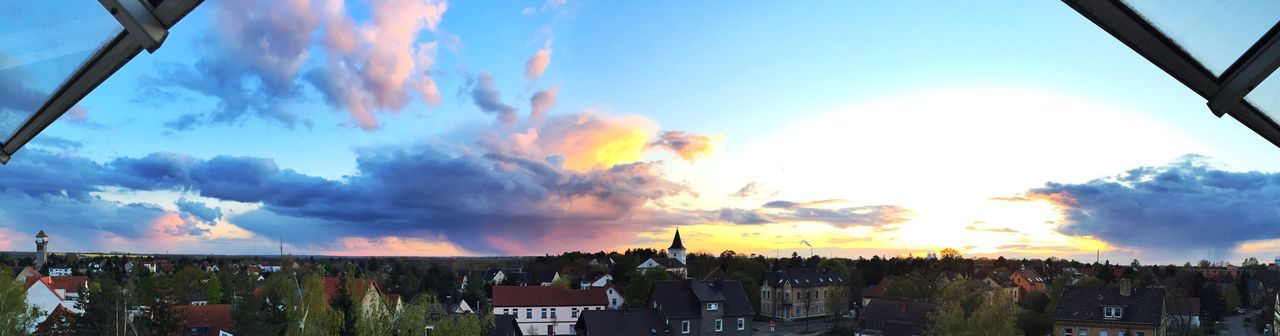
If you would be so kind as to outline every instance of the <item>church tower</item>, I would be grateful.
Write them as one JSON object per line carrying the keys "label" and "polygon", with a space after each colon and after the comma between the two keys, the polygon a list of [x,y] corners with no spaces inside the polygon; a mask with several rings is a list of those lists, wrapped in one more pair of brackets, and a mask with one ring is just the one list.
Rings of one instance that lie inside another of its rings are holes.
{"label": "church tower", "polygon": [[677,228],[672,245],[667,249],[669,258],[673,258],[678,260],[682,263],[686,263],[686,250],[682,243],[679,231]]}
{"label": "church tower", "polygon": [[48,252],[47,250],[48,236],[42,229],[36,236],[36,241],[35,239],[37,249],[35,259],[35,263],[34,267],[38,270],[43,267],[47,260]]}

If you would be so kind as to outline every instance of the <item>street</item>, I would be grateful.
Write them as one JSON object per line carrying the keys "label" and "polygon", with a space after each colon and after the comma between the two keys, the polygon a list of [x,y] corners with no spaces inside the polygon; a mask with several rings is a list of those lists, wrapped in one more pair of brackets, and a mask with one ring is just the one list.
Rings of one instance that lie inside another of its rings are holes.
{"label": "street", "polygon": [[1240,336],[1244,335],[1255,336],[1260,334],[1254,331],[1251,324],[1248,326],[1243,325],[1242,322],[1245,317],[1253,317],[1257,315],[1258,310],[1248,310],[1246,314],[1240,315],[1234,315],[1224,318],[1223,324],[1224,322],[1227,327],[1227,331],[1224,335],[1236,336]]}

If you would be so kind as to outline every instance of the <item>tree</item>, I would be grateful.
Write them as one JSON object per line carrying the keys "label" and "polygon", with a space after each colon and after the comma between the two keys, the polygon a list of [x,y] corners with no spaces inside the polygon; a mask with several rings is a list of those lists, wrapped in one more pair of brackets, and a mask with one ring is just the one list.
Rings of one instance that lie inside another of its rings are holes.
{"label": "tree", "polygon": [[571,284],[568,276],[563,276],[556,279],[550,284],[551,286],[560,287],[567,289],[571,289]]}
{"label": "tree", "polygon": [[666,272],[658,270],[653,270],[640,274],[631,275],[631,280],[625,292],[626,298],[626,305],[635,308],[641,308],[645,306],[650,295],[655,281],[668,280],[669,276]]}
{"label": "tree", "polygon": [[929,334],[946,336],[991,335],[1013,336],[1019,334],[1016,318],[1018,311],[1011,298],[1003,291],[986,291],[974,290],[980,288],[963,279],[957,279],[948,282],[938,295],[938,311],[930,315]]}
{"label": "tree", "polygon": [[155,299],[148,308],[144,310],[143,314],[138,317],[141,321],[137,324],[145,328],[146,334],[157,335],[173,335],[184,329],[186,317],[184,312],[178,311],[174,303],[173,286],[170,279],[160,279],[153,288],[155,295]]}
{"label": "tree", "polygon": [[0,335],[20,335],[24,334],[35,325],[36,310],[26,304],[26,289],[23,282],[18,280],[9,271],[7,267],[0,267]]}
{"label": "tree", "polygon": [[1213,264],[1209,261],[1203,259],[1199,261],[1198,266],[1203,268],[1204,267],[1211,267],[1212,265]]}
{"label": "tree", "polygon": [[[1237,310],[1241,305],[1242,301],[1239,292],[1231,288],[1222,288],[1221,293],[1222,301],[1225,307],[1225,311],[1229,312]],[[1228,285],[1223,285],[1225,287]]]}
{"label": "tree", "polygon": [[223,294],[223,287],[221,282],[218,277],[210,277],[206,282],[204,287],[205,297],[209,304],[218,304],[222,302]]}
{"label": "tree", "polygon": [[[343,313],[331,308],[327,301],[323,288],[323,281],[321,277],[312,274],[304,276],[300,281],[301,286],[299,291],[284,294],[286,306],[286,336],[300,335],[338,335],[343,327]],[[294,285],[295,289],[300,288]]]}
{"label": "tree", "polygon": [[959,251],[953,248],[948,248],[941,249],[941,254],[943,258],[950,258],[957,259],[961,257],[961,255]]}
{"label": "tree", "polygon": [[906,276],[894,282],[884,290],[884,297],[892,299],[921,301],[928,302],[934,302],[943,284],[943,278],[940,273],[935,270],[923,268],[917,270]]}
{"label": "tree", "polygon": [[1142,267],[1138,259],[1133,259],[1130,265],[1130,266],[1134,268]]}
{"label": "tree", "polygon": [[1260,263],[1257,258],[1253,257],[1248,258],[1242,262],[1241,266],[1244,268],[1254,268],[1259,267]]}

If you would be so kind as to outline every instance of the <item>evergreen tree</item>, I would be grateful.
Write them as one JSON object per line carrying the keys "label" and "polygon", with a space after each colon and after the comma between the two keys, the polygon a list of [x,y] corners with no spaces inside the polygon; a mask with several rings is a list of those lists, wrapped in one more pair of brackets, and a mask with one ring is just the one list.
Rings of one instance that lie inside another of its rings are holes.
{"label": "evergreen tree", "polygon": [[171,335],[184,330],[186,318],[185,313],[178,310],[174,303],[173,285],[170,279],[162,278],[155,282],[153,289],[156,298],[138,319],[140,319],[137,324],[145,330],[147,335]]}

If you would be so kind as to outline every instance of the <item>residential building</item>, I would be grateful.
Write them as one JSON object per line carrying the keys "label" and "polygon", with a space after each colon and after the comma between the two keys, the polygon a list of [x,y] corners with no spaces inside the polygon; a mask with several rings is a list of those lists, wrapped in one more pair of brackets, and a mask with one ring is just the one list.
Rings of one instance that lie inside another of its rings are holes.
{"label": "residential building", "polygon": [[72,275],[72,269],[69,267],[49,267],[48,270],[48,275],[53,276],[68,276]]}
{"label": "residential building", "polygon": [[561,277],[559,273],[555,271],[530,271],[529,274],[531,284],[536,284],[540,286],[549,286],[555,282],[560,280]]}
{"label": "residential building", "polygon": [[[50,277],[27,277],[25,285],[27,289],[26,294],[26,302],[28,306],[38,309],[38,313],[35,319],[38,322],[43,321],[58,309],[69,309],[73,308],[64,305],[64,298],[58,294],[53,288]],[[34,331],[34,327],[27,332]]]}
{"label": "residential building", "polygon": [[1011,273],[1009,279],[1018,285],[1021,290],[1019,298],[1025,298],[1031,293],[1037,291],[1043,291],[1046,289],[1049,279],[1041,275],[1033,269],[1029,269],[1024,266],[1018,270]]}
{"label": "residential building", "polygon": [[603,287],[613,282],[614,278],[610,274],[598,271],[583,276],[579,284],[579,288],[598,287]]}
{"label": "residential building", "polygon": [[1062,294],[1052,320],[1052,336],[1117,336],[1121,334],[1128,336],[1161,336],[1166,334],[1165,288],[1155,287],[1132,289],[1127,281],[1122,280],[1119,288],[1112,287],[1098,288],[1067,287]]}
{"label": "residential building", "polygon": [[857,330],[855,335],[864,336],[918,336],[923,335],[928,325],[930,314],[937,310],[937,306],[929,303],[923,303],[876,298],[870,299],[859,315],[857,322]]}
{"label": "residential building", "polygon": [[555,286],[494,286],[493,291],[493,315],[514,315],[521,331],[529,335],[576,335],[575,324],[581,312],[589,310],[604,310],[609,303],[605,288],[571,289]]}
{"label": "residential building", "polygon": [[75,312],[80,313],[75,307],[80,295],[81,291],[87,289],[89,285],[89,278],[86,276],[49,276],[48,279],[49,286],[63,301],[63,305]]}
{"label": "residential building", "polygon": [[608,298],[608,309],[618,309],[622,307],[625,302],[625,298],[622,293],[620,288],[616,285],[612,284],[609,284],[603,287],[602,287],[605,291],[606,295]]}
{"label": "residential building", "polygon": [[1016,284],[1008,275],[997,273],[992,273],[983,278],[984,283],[991,287],[992,291],[998,292],[1002,292],[1007,296],[1011,298],[1015,301],[1022,301],[1021,292],[1021,287]]}
{"label": "residential building", "polygon": [[235,322],[231,315],[231,304],[213,304],[211,305],[187,306],[178,306],[176,309],[186,315],[185,326],[185,332],[181,335],[196,336],[232,336],[231,330],[234,326]]}
{"label": "residential building", "polygon": [[661,312],[673,334],[686,335],[748,335],[752,334],[751,321],[755,312],[740,282],[732,280],[706,281],[680,280],[667,280],[654,283],[647,307]]}
{"label": "residential building", "polygon": [[674,236],[672,244],[667,250],[667,256],[664,258],[654,257],[649,259],[637,266],[637,271],[641,274],[651,271],[665,271],[680,278],[687,278],[686,255],[686,250],[682,242],[678,228]]}
{"label": "residential building", "polygon": [[503,271],[498,269],[487,269],[484,275],[485,282],[490,284],[497,285],[503,283],[505,279],[505,275]]}
{"label": "residential building", "polygon": [[760,295],[760,315],[783,321],[835,315],[847,310],[848,304],[847,286],[844,279],[828,269],[793,268],[785,271],[765,273]]}
{"label": "residential building", "polygon": [[577,336],[641,336],[673,334],[661,311],[651,308],[640,308],[638,309],[606,310],[595,310],[584,312],[576,322]]}
{"label": "residential building", "polygon": [[1169,335],[1184,335],[1193,328],[1200,327],[1200,299],[1192,297],[1177,297],[1166,300],[1166,312],[1165,325]]}
{"label": "residential building", "polygon": [[594,268],[597,268],[607,270],[611,269],[615,264],[613,259],[606,255],[599,257],[591,257],[587,264]]}

